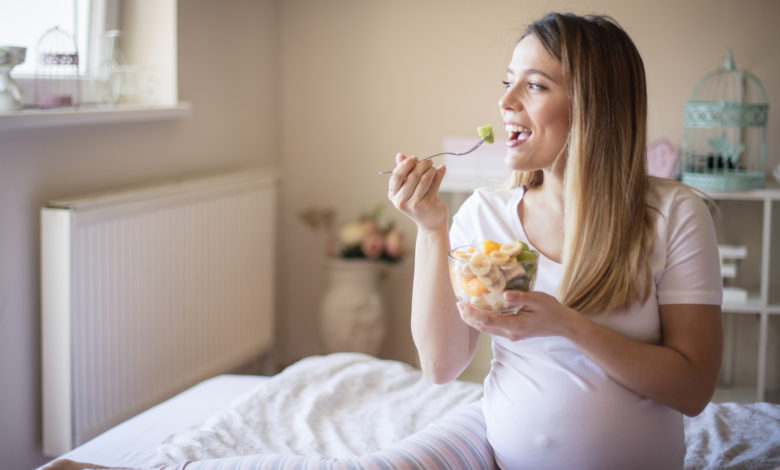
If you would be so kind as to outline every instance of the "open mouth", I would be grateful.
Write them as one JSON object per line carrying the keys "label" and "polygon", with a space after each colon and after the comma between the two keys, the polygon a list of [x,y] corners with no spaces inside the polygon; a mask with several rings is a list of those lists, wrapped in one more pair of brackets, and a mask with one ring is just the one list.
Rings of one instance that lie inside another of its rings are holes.
{"label": "open mouth", "polygon": [[531,136],[532,132],[531,130],[522,126],[507,124],[505,128],[509,136],[510,142],[524,142]]}

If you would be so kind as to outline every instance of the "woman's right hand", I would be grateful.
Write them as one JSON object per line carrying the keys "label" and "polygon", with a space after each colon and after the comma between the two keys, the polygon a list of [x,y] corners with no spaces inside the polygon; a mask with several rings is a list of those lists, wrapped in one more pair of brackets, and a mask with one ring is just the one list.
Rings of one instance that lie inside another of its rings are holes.
{"label": "woman's right hand", "polygon": [[430,231],[446,227],[449,213],[447,207],[438,195],[439,188],[446,171],[446,167],[434,168],[430,160],[419,161],[416,156],[408,157],[400,153],[396,155],[396,166],[393,171],[388,184],[388,197],[397,209],[412,219],[417,224],[418,229]]}

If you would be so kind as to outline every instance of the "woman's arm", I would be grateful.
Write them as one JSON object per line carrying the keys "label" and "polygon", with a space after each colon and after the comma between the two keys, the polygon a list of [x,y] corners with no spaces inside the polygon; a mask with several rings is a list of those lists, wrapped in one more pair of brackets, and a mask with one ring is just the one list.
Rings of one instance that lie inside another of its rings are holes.
{"label": "woman's arm", "polygon": [[396,157],[396,165],[388,185],[388,196],[397,209],[412,219],[417,225],[418,232],[416,240],[411,322],[412,334],[420,359],[421,367],[425,375],[435,383],[443,383],[455,379],[465,368],[473,356],[479,334],[460,320],[455,305],[456,300],[450,282],[447,256],[450,246],[448,231],[448,209],[437,194],[446,168],[435,169],[430,161],[420,161],[415,157],[408,158],[399,153]]}
{"label": "woman's arm", "polygon": [[710,400],[717,384],[720,368],[722,345],[721,306],[711,305],[660,305],[662,328],[662,344],[650,345],[630,339],[582,317],[577,321],[569,325],[569,339],[616,381],[640,394],[677,410],[689,416],[698,415]]}
{"label": "woman's arm", "polygon": [[449,250],[449,238],[446,228],[436,231],[418,231],[415,253],[415,260],[412,302],[411,324],[413,340],[418,351],[422,370],[429,379],[438,384],[449,382],[457,377],[471,361],[475,352],[479,331],[470,327],[460,319],[456,306],[457,301],[451,284],[447,257]]}
{"label": "woman's arm", "polygon": [[481,312],[459,304],[464,321],[485,332],[502,335],[513,341],[534,336],[559,335],[567,338],[617,382],[637,393],[691,416],[699,414],[709,402],[716,385],[720,367],[722,344],[721,312],[719,305],[661,305],[662,343],[657,345],[637,341],[590,320],[580,313],[561,304],[552,296],[539,292],[507,291],[507,300],[524,306],[518,315],[504,317]]}

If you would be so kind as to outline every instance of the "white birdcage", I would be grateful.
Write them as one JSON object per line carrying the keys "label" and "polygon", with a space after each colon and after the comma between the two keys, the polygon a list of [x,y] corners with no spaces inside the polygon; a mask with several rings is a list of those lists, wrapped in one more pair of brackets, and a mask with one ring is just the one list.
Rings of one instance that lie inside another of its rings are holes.
{"label": "white birdcage", "polygon": [[703,190],[740,190],[765,187],[766,134],[767,130],[768,102],[764,87],[756,76],[748,72],[736,69],[731,51],[727,51],[723,66],[705,75],[698,83],[684,109],[684,130],[682,146],[682,182]]}
{"label": "white birdcage", "polygon": [[40,108],[51,108],[71,106],[79,106],[81,102],[81,86],[79,74],[79,57],[77,44],[73,36],[60,27],[55,26],[44,33],[37,43],[37,59],[35,77],[35,105]]}

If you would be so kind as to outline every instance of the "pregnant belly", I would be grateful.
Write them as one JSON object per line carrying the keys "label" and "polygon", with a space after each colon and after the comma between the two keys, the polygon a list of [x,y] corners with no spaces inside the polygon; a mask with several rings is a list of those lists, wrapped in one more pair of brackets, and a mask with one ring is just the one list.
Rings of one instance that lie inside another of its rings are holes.
{"label": "pregnant belly", "polygon": [[541,338],[522,344],[494,345],[494,359],[490,373],[485,382],[484,409],[489,440],[494,449],[499,466],[506,469],[529,468],[625,469],[658,468],[668,469],[682,468],[685,449],[681,414],[672,409],[640,396],[617,383],[567,341],[560,338]]}

